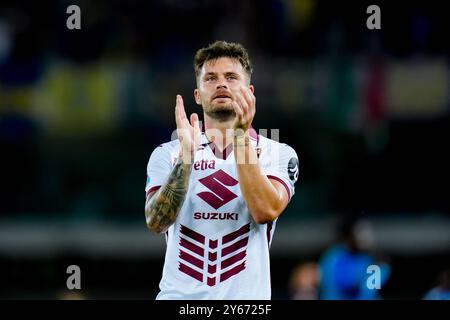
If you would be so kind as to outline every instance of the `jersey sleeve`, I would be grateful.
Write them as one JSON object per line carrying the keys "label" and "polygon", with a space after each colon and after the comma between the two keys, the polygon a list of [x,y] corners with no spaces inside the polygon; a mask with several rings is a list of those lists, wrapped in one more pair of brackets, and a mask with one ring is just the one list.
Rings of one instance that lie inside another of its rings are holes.
{"label": "jersey sleeve", "polygon": [[165,183],[172,169],[172,162],[171,155],[169,151],[164,145],[160,145],[154,149],[152,153],[148,162],[147,169],[147,177],[145,189],[146,194],[156,190]]}
{"label": "jersey sleeve", "polygon": [[289,201],[295,193],[295,183],[297,182],[299,175],[299,160],[297,154],[293,148],[285,144],[283,144],[272,150],[271,151],[271,156],[272,160],[270,164],[264,171],[265,175],[269,178],[277,181],[284,185],[289,195]]}

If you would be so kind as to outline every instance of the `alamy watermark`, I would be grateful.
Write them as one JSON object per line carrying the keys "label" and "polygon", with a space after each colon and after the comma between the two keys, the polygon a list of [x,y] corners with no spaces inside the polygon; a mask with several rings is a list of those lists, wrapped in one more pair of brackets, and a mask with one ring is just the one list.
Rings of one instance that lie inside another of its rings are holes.
{"label": "alamy watermark", "polygon": [[66,285],[67,289],[72,290],[76,289],[79,290],[81,289],[81,270],[79,266],[77,265],[71,265],[67,267],[66,273],[71,275],[67,278],[66,283]]}
{"label": "alamy watermark", "polygon": [[[81,28],[81,8],[77,5],[71,5],[66,8],[66,13],[71,15],[66,19],[66,25],[69,30],[75,30],[73,29],[80,30]],[[370,30],[381,29],[381,10],[379,6],[375,5],[371,5],[366,8],[366,13],[371,15],[366,19],[366,27]]]}
{"label": "alamy watermark", "polygon": [[81,10],[79,6],[75,5],[71,5],[66,9],[66,13],[71,15],[67,18],[66,23],[66,25],[69,30],[71,30],[75,29],[80,30],[81,28]]}
{"label": "alamy watermark", "polygon": [[371,275],[367,278],[366,284],[368,289],[373,290],[375,289],[380,290],[381,288],[381,268],[377,265],[369,265],[367,268],[366,273]]}
{"label": "alamy watermark", "polygon": [[366,21],[366,25],[369,30],[377,29],[381,29],[381,10],[379,6],[375,5],[371,5],[367,8],[366,13],[371,14],[367,19]]}
{"label": "alamy watermark", "polygon": [[[257,164],[260,156],[262,152],[270,152],[270,156],[272,164],[277,165],[281,163],[282,149],[283,145],[279,143],[270,145],[270,150],[262,150],[260,141],[261,137],[269,138],[275,142],[279,142],[280,132],[279,134],[279,129],[259,129],[257,133],[255,129],[249,129],[246,133],[241,129],[226,129],[225,134],[219,129],[212,128],[207,130],[203,133],[207,140],[206,144],[213,146],[215,154],[219,155],[224,152],[215,148],[215,142],[222,141],[224,148],[230,145],[237,147],[235,151],[237,164]],[[171,140],[177,140],[181,136],[189,136],[189,129],[174,129],[171,135]],[[255,148],[256,153],[252,153],[253,156],[246,156],[246,149],[238,147],[247,144]],[[192,160],[189,155],[183,155],[183,161],[189,162]],[[241,137],[236,140],[242,139],[241,143],[236,143],[235,137],[237,136]],[[199,148],[203,148],[206,146],[200,142]]]}

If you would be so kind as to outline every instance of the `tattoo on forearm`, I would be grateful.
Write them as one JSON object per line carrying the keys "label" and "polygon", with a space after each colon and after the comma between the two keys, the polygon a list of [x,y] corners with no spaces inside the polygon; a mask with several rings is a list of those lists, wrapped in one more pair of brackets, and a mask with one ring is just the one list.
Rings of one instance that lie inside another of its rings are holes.
{"label": "tattoo on forearm", "polygon": [[165,232],[169,226],[173,224],[184,201],[188,187],[188,183],[192,165],[188,164],[183,164],[181,157],[180,159],[173,169],[165,185],[164,185],[149,199],[147,201],[145,208],[146,221],[150,229],[158,233]]}

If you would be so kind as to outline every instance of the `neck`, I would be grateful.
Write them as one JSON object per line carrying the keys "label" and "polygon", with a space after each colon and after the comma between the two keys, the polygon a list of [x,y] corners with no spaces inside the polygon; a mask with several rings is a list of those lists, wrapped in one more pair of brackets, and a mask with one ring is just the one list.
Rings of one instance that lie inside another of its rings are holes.
{"label": "neck", "polygon": [[205,133],[209,140],[214,142],[217,147],[222,151],[228,144],[232,143],[233,139],[233,130],[234,118],[225,121],[221,121],[212,118],[205,114],[204,113],[205,129]]}

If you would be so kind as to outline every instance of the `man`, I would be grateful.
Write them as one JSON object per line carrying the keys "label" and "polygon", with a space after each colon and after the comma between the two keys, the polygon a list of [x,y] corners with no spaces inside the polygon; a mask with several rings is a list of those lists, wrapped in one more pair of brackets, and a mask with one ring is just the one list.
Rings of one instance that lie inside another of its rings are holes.
{"label": "man", "polygon": [[390,276],[391,268],[386,255],[374,252],[374,241],[373,228],[369,222],[360,218],[349,217],[343,220],[338,231],[339,239],[322,254],[319,264],[320,270],[320,278],[319,298],[322,300],[376,300],[381,299],[380,290],[387,282]]}
{"label": "man", "polygon": [[198,115],[193,113],[188,121],[181,96],[176,97],[175,115],[178,139],[161,145],[154,150],[150,158],[147,169],[146,201],[145,210],[147,226],[154,232],[166,234],[167,249],[158,299],[271,299],[269,250],[276,220],[286,207],[294,192],[294,185],[298,177],[298,160],[295,151],[290,147],[258,135],[251,126],[255,113],[254,87],[250,83],[252,68],[247,52],[240,44],[218,41],[197,52],[194,63],[197,85],[194,94],[196,104],[203,106],[205,131],[201,132]]}

